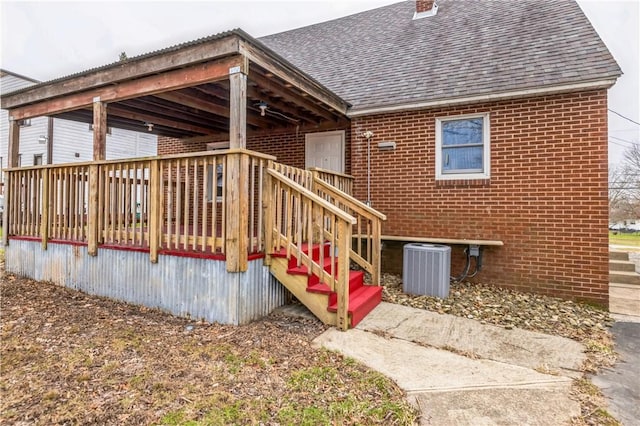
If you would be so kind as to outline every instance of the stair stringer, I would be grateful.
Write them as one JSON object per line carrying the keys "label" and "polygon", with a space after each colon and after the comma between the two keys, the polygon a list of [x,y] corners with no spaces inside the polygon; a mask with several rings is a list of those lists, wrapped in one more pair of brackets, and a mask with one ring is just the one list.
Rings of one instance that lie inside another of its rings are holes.
{"label": "stair stringer", "polygon": [[337,325],[337,314],[327,310],[328,302],[328,295],[326,294],[307,292],[308,278],[306,275],[288,274],[288,261],[286,258],[272,257],[271,260],[270,270],[273,276],[283,285],[320,320],[325,324],[335,326]]}

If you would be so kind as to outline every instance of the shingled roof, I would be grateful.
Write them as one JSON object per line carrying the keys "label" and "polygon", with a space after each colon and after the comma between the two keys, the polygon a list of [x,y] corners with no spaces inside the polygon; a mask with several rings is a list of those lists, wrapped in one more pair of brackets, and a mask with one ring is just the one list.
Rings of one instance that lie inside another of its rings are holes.
{"label": "shingled roof", "polygon": [[437,15],[414,20],[415,1],[407,1],[318,24],[264,37],[261,41],[351,104],[353,113],[371,109],[474,97],[493,94],[542,89],[580,84],[604,82],[605,87],[612,85],[621,74],[620,68],[575,1],[559,0],[477,1],[439,0]]}

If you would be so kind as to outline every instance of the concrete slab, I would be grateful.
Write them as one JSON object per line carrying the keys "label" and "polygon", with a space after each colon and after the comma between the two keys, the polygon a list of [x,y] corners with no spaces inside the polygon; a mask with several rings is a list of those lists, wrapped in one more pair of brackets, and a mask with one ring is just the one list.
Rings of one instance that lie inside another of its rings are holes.
{"label": "concrete slab", "polygon": [[615,343],[615,349],[619,356],[618,362],[611,368],[605,369],[596,376],[592,377],[592,382],[601,389],[609,404],[608,411],[625,426],[633,426],[640,425],[640,322],[617,322],[611,328]]}
{"label": "concrete slab", "polygon": [[404,390],[410,393],[492,389],[501,388],[532,388],[549,387],[554,388],[572,383],[570,378],[543,374],[528,368],[482,359],[472,359],[448,351],[425,347],[401,339],[387,338],[361,330],[355,329],[343,332],[330,328],[314,340],[314,345],[337,351],[355,359],[391,378]]}
{"label": "concrete slab", "polygon": [[580,404],[568,398],[568,389],[493,389],[480,392],[474,391],[464,391],[440,393],[426,393],[410,395],[409,399],[422,413],[420,420],[421,425],[463,426],[524,425],[539,425],[543,426],[565,424],[573,417],[580,415]]}
{"label": "concrete slab", "polygon": [[396,338],[438,348],[444,348],[462,353],[473,354],[477,357],[544,371],[555,372],[567,376],[576,378],[581,376],[580,367],[586,358],[583,345],[573,340],[514,328],[510,330],[497,326],[481,324],[477,321],[446,314],[441,314],[414,308],[383,302],[375,309],[358,325],[358,329],[390,335]]}

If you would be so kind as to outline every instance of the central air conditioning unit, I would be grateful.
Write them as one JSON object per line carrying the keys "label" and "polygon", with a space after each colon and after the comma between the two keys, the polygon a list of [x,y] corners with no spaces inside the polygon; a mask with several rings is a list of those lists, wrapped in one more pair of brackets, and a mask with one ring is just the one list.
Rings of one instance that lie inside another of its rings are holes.
{"label": "central air conditioning unit", "polygon": [[403,255],[403,291],[408,294],[419,295],[427,295],[442,298],[448,297],[449,293],[450,274],[451,264],[451,249],[449,246],[428,244],[408,244],[404,246]]}

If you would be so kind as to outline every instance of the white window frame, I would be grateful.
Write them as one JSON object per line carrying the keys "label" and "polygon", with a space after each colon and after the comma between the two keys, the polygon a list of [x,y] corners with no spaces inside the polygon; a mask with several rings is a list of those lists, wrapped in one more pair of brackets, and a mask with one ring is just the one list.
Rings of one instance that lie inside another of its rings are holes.
{"label": "white window frame", "polygon": [[[441,117],[436,117],[435,140],[436,144],[435,161],[435,168],[436,180],[449,180],[472,179],[486,179],[490,178],[490,147],[491,143],[490,134],[490,113],[482,113],[480,114],[470,114]],[[482,171],[476,172],[454,173],[443,173],[442,166],[442,122],[469,119],[475,118],[483,118],[483,164]]]}

